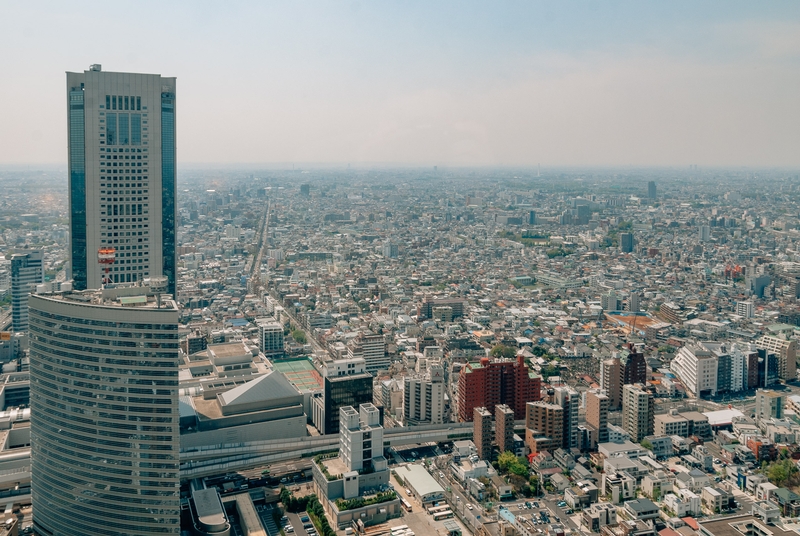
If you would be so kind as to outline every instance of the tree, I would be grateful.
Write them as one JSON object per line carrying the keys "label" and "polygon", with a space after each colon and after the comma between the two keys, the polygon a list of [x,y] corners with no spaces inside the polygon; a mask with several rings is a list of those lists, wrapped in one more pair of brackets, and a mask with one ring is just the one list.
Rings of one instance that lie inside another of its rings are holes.
{"label": "tree", "polygon": [[512,347],[500,344],[494,346],[491,350],[490,355],[493,357],[512,358],[516,356],[516,349]]}
{"label": "tree", "polygon": [[651,450],[653,449],[653,446],[649,440],[645,439],[641,442],[641,445],[644,449]]}
{"label": "tree", "polygon": [[308,341],[307,340],[305,333],[301,330],[297,329],[299,330],[294,330],[290,333],[295,341],[300,344],[304,344]]}
{"label": "tree", "polygon": [[512,451],[506,451],[501,453],[498,457],[497,461],[500,469],[504,472],[509,471],[509,467],[513,464],[517,462],[517,457]]}

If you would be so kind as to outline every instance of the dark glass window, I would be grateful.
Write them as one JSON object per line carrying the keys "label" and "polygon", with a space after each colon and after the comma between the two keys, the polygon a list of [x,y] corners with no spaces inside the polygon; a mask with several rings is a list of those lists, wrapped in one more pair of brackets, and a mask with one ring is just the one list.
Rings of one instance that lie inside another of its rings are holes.
{"label": "dark glass window", "polygon": [[110,100],[110,96],[106,94],[105,98],[105,102],[106,102],[105,106],[106,110],[107,110],[111,108]]}
{"label": "dark glass window", "polygon": [[120,145],[129,145],[130,141],[129,126],[129,114],[119,114],[119,126],[118,137]]}
{"label": "dark glass window", "polygon": [[141,97],[136,97],[136,110],[139,111],[141,110]]}
{"label": "dark glass window", "polygon": [[141,114],[131,114],[131,145],[141,145]]}
{"label": "dark glass window", "polygon": [[176,239],[175,218],[176,212],[175,197],[176,181],[175,142],[175,95],[171,93],[162,93],[161,113],[162,121],[162,216],[163,220],[162,235],[162,242],[163,276],[168,279],[168,292],[175,296],[176,284]]}
{"label": "dark glass window", "polygon": [[106,141],[107,145],[115,145],[117,142],[117,114],[107,114],[106,119]]}
{"label": "dark glass window", "polygon": [[71,219],[70,217],[73,280],[76,290],[83,290],[87,288],[86,219],[85,157],[85,134],[84,97],[82,89],[72,89],[69,94],[69,127],[70,173],[69,178]]}
{"label": "dark glass window", "polygon": [[111,96],[111,101],[112,109],[115,110],[117,109],[117,105],[116,98],[115,96]]}
{"label": "dark glass window", "polygon": [[128,96],[124,96],[124,110],[128,110],[129,108],[129,98]]}

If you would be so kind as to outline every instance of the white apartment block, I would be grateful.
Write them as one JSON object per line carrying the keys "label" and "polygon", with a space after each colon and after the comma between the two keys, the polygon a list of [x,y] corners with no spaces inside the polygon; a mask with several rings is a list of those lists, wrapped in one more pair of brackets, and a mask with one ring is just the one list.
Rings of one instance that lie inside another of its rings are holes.
{"label": "white apartment block", "polygon": [[685,346],[680,348],[676,356],[670,364],[670,370],[678,376],[690,392],[695,396],[706,395],[716,395],[717,387],[718,359],[712,352],[698,346]]}
{"label": "white apartment block", "polygon": [[434,424],[442,424],[444,412],[444,395],[446,386],[443,381],[443,367],[439,364],[429,366],[429,373],[424,376],[406,377],[404,381],[404,402],[403,409],[405,425]]}
{"label": "white apartment block", "polygon": [[268,357],[284,355],[284,330],[283,326],[272,318],[260,319],[256,321],[259,332],[259,347],[263,354]]}

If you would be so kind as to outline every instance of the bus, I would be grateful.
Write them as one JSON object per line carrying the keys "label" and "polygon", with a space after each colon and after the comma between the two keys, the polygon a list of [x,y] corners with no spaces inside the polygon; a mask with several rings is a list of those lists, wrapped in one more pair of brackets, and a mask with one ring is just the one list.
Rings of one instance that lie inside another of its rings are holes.
{"label": "bus", "polygon": [[447,505],[443,505],[439,506],[432,506],[427,508],[427,512],[431,515],[448,510],[451,508]]}
{"label": "bus", "polygon": [[406,499],[402,498],[400,498],[402,507],[408,512],[412,512],[412,506]]}
{"label": "bus", "polygon": [[453,517],[453,513],[450,509],[433,514],[433,517],[434,521],[438,521],[451,518]]}

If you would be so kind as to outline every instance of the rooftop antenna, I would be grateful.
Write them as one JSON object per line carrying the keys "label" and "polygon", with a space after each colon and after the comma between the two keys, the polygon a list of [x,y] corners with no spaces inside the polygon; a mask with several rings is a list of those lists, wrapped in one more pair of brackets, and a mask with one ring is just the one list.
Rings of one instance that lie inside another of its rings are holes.
{"label": "rooftop antenna", "polygon": [[150,287],[150,291],[156,296],[157,304],[157,308],[161,309],[161,294],[167,291],[168,283],[168,279],[163,276],[155,276],[145,279],[145,283]]}

